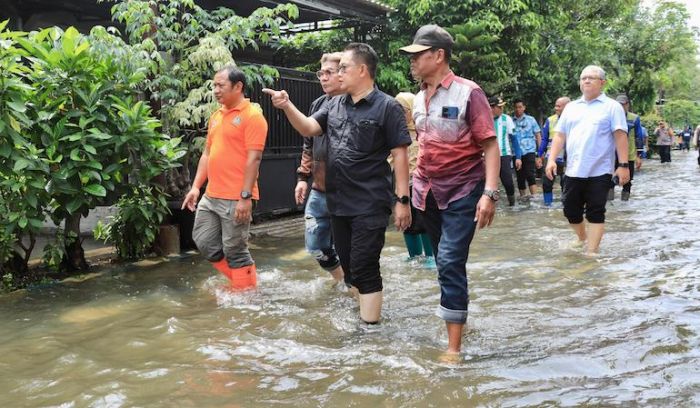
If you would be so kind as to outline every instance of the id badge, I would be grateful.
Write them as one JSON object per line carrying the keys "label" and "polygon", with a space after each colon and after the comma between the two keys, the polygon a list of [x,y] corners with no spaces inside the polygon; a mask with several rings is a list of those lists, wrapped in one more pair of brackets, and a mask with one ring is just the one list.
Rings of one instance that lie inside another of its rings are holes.
{"label": "id badge", "polygon": [[459,108],[456,106],[443,106],[442,109],[442,117],[448,119],[457,119],[459,115]]}

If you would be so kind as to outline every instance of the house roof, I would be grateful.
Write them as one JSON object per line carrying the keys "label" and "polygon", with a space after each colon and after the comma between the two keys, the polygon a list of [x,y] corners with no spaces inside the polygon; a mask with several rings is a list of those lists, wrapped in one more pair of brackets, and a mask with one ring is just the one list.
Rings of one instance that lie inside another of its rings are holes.
{"label": "house roof", "polygon": [[[296,4],[299,9],[299,18],[293,22],[302,26],[306,23],[309,30],[317,29],[317,22],[331,20],[343,20],[343,26],[350,26],[368,24],[381,24],[389,12],[394,10],[386,4],[377,0],[291,0],[287,1],[265,0],[195,0],[196,4],[207,9],[214,9],[220,7],[227,7],[233,9],[239,15],[248,15],[259,7],[274,7],[279,4],[290,3]],[[89,27],[95,25],[107,25],[114,24],[110,19],[110,9],[113,5],[112,1],[99,3],[95,0],[24,0],[20,1],[6,0],[0,0],[0,21],[10,17],[21,17],[25,29],[33,29],[52,24],[65,25],[75,25],[79,27]]]}

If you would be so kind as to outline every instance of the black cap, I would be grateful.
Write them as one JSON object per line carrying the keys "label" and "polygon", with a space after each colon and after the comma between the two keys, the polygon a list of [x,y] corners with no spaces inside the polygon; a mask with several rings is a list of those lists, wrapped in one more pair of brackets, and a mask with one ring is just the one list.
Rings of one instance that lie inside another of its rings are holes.
{"label": "black cap", "polygon": [[433,48],[440,49],[451,50],[454,43],[452,36],[444,29],[436,25],[426,25],[419,28],[414,37],[413,42],[411,45],[400,48],[401,51],[410,54],[421,52]]}
{"label": "black cap", "polygon": [[503,99],[497,96],[493,96],[488,99],[489,104],[491,107],[495,106],[499,106],[501,107],[505,105],[506,103]]}

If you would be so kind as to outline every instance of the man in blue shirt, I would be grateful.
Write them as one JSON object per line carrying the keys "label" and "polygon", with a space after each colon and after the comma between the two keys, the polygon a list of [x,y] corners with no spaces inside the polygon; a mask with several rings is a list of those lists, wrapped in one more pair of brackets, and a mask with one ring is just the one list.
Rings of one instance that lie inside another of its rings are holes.
{"label": "man in blue shirt", "polygon": [[[556,157],[566,145],[567,163],[564,191],[564,214],[578,237],[579,243],[586,246],[587,254],[593,254],[597,252],[604,233],[605,209],[607,194],[611,184],[613,171],[617,176],[619,185],[625,185],[630,179],[628,156],[627,123],[624,110],[619,103],[602,93],[606,80],[605,71],[600,67],[592,65],[583,69],[580,79],[581,98],[567,104],[557,124],[555,136],[546,168],[546,176],[553,180],[557,168]],[[615,152],[619,160],[619,167],[614,171]],[[588,223],[588,229],[583,221],[584,212]]]}
{"label": "man in blue shirt", "polygon": [[[536,159],[536,150],[541,141],[541,130],[536,120],[532,116],[525,114],[526,106],[522,100],[516,99],[514,102],[515,115],[512,117],[515,124],[515,134],[520,143],[520,147],[522,152],[522,165],[520,169],[516,171],[517,182],[521,200],[528,201],[535,194],[536,188],[536,179],[535,175]],[[529,194],[527,194],[526,183],[529,188]]]}

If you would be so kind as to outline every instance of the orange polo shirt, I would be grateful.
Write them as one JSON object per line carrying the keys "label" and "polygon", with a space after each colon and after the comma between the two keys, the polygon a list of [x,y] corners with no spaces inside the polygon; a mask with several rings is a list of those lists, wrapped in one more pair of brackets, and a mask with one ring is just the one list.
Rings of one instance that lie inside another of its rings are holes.
{"label": "orange polo shirt", "polygon": [[[251,104],[249,99],[244,99],[239,105],[231,109],[222,107],[210,116],[206,145],[209,149],[209,155],[207,171],[208,181],[206,192],[207,196],[214,198],[238,200],[243,187],[243,180],[249,150],[263,151],[268,130],[268,126],[260,108],[257,104]],[[251,193],[254,199],[259,199],[257,176]]]}

